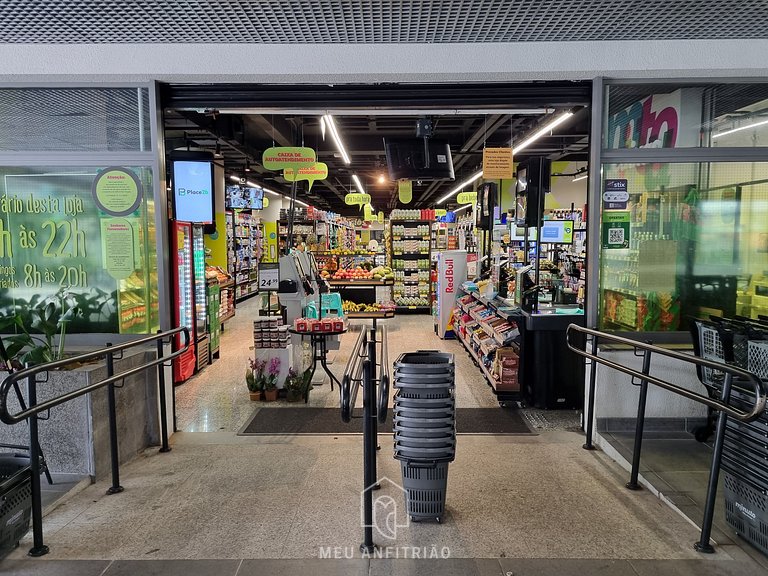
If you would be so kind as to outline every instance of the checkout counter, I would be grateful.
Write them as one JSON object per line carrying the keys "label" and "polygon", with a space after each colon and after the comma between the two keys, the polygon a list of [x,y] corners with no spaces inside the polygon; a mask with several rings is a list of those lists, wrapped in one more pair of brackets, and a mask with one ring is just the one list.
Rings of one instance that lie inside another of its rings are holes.
{"label": "checkout counter", "polygon": [[[575,304],[554,304],[551,297],[547,298],[534,281],[532,267],[528,266],[516,271],[515,299],[520,308],[518,313],[512,317],[520,330],[520,361],[518,377],[521,390],[528,406],[546,409],[574,409],[583,407],[585,370],[583,359],[568,348],[566,342],[566,331],[570,323],[585,326],[585,312]],[[584,335],[574,335],[576,344],[583,347],[583,342],[577,340]]]}

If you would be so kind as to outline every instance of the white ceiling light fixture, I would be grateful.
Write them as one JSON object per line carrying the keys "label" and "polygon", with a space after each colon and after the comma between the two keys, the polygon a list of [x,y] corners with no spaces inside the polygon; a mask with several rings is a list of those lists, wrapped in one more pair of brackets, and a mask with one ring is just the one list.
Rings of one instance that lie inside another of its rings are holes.
{"label": "white ceiling light fixture", "polygon": [[571,111],[567,111],[546,124],[531,135],[525,138],[521,143],[513,145],[513,152],[518,153],[529,145],[567,120],[575,114]]}
{"label": "white ceiling light fixture", "polygon": [[576,182],[588,178],[588,174],[586,173],[579,176],[573,178],[572,182]]}
{"label": "white ceiling light fixture", "polygon": [[275,196],[279,196],[278,197],[282,196],[282,195],[274,191],[267,188],[263,188],[264,191]]}
{"label": "white ceiling light fixture", "polygon": [[452,196],[462,191],[463,188],[473,183],[477,180],[482,177],[483,173],[482,170],[472,175],[468,180],[467,180],[458,185],[447,194],[441,198],[436,201],[437,205],[441,204],[447,200]]}
{"label": "white ceiling light fixture", "polygon": [[465,205],[460,208],[453,210],[454,215],[455,214],[462,211],[472,207],[472,204],[468,204],[466,205]]}
{"label": "white ceiling light fixture", "polygon": [[738,127],[728,130],[714,134],[711,137],[713,140],[719,137],[735,133],[741,131],[746,130],[768,124],[768,119]]}
{"label": "white ceiling light fixture", "polygon": [[351,160],[341,139],[332,115],[326,114],[323,118],[327,127],[342,158],[345,164],[351,164]]}
{"label": "white ceiling light fixture", "polygon": [[306,203],[297,199],[296,198],[295,203],[305,207],[306,207],[310,206]]}
{"label": "white ceiling light fixture", "polygon": [[361,194],[365,194],[366,193],[361,182],[359,178],[356,174],[353,174],[352,177],[356,187]]}

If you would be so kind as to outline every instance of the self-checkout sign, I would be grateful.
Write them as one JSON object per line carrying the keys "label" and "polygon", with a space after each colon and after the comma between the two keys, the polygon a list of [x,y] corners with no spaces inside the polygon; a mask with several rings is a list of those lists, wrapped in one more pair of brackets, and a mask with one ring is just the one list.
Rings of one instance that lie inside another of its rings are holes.
{"label": "self-checkout sign", "polygon": [[259,266],[259,291],[277,291],[279,284],[279,265],[275,263],[261,263]]}
{"label": "self-checkout sign", "polygon": [[627,179],[606,179],[604,187],[603,198],[603,208],[607,210],[626,210],[629,197],[627,183]]}

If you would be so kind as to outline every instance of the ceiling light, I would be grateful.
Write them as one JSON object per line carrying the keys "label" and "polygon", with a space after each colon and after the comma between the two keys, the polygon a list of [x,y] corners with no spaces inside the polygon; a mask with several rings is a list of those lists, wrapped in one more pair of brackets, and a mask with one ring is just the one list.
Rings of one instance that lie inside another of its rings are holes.
{"label": "ceiling light", "polygon": [[447,200],[452,196],[457,193],[461,192],[464,187],[475,182],[477,180],[482,177],[483,173],[482,170],[473,175],[467,180],[456,187],[443,197],[436,201],[437,204],[441,204]]}
{"label": "ceiling light", "polygon": [[382,174],[381,173],[378,177],[378,183],[380,184],[384,184],[386,180],[384,175]]}
{"label": "ceiling light", "polygon": [[764,120],[749,124],[735,128],[714,134],[710,137],[714,140],[716,138],[727,135],[744,130],[768,124],[768,120]]}
{"label": "ceiling light", "polygon": [[250,162],[247,160],[246,159],[245,168],[245,172],[250,172],[251,170],[250,166]]}
{"label": "ceiling light", "polygon": [[365,194],[366,193],[359,178],[356,174],[352,174],[352,178],[358,190],[361,194]]}
{"label": "ceiling light", "polygon": [[339,135],[333,116],[327,113],[324,117],[325,122],[339,152],[345,164],[349,165],[351,162],[350,158]]}
{"label": "ceiling light", "polygon": [[472,204],[468,204],[466,205],[465,205],[460,208],[453,210],[453,212],[454,214],[462,211],[472,206]]}
{"label": "ceiling light", "polygon": [[305,203],[304,202],[297,199],[295,199],[295,203],[305,207],[308,207],[309,205]]}
{"label": "ceiling light", "polygon": [[538,139],[545,134],[553,130],[557,126],[563,123],[575,113],[567,111],[539,129],[530,136],[524,139],[521,143],[513,145],[513,152],[517,153]]}
{"label": "ceiling light", "polygon": [[573,178],[572,182],[576,182],[588,178],[588,174],[584,174]]}
{"label": "ceiling light", "polygon": [[240,178],[236,177],[238,176],[230,175],[230,179],[234,181],[239,183],[240,182]]}
{"label": "ceiling light", "polygon": [[[316,109],[308,108],[300,109],[273,107],[222,108],[217,110],[219,114],[234,114],[239,115],[254,114],[265,115],[263,114],[310,116],[324,116],[332,114],[338,116],[412,116],[416,117],[429,116],[479,116],[496,114],[515,115],[540,115],[553,113],[556,109],[550,108],[425,108],[414,109],[410,108],[381,108],[367,106],[359,108],[352,108]],[[199,111],[199,108],[179,108],[179,110]]]}
{"label": "ceiling light", "polygon": [[274,191],[267,188],[263,188],[264,191],[275,196],[279,196],[278,197],[282,196],[282,195]]}

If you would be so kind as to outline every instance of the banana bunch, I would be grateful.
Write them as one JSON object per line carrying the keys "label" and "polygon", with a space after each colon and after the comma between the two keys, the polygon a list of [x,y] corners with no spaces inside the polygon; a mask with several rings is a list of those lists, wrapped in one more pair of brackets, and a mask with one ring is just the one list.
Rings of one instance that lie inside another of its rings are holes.
{"label": "banana bunch", "polygon": [[372,304],[356,303],[346,300],[342,301],[342,308],[344,312],[375,312],[380,310],[380,305],[377,303]]}

